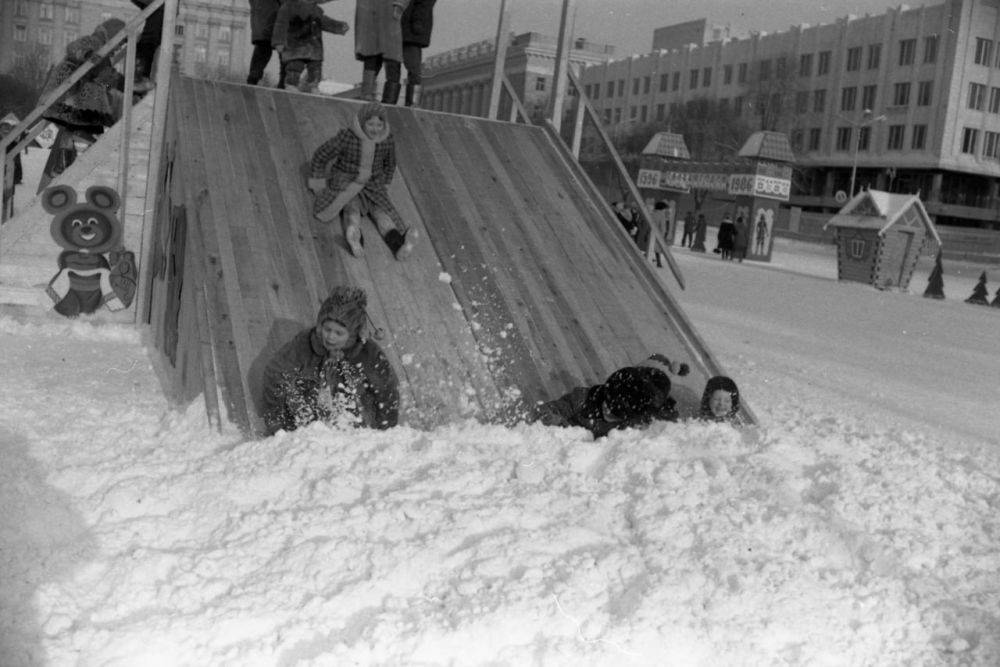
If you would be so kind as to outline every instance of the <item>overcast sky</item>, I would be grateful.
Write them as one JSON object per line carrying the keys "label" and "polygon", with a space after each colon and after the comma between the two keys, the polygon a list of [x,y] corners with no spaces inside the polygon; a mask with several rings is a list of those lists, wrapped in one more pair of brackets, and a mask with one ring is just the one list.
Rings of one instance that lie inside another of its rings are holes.
{"label": "overcast sky", "polygon": [[[828,23],[847,15],[881,14],[889,7],[899,6],[884,0],[600,0],[575,0],[575,36],[614,45],[616,57],[648,52],[651,47],[653,30],[658,27],[705,17],[710,23],[729,24],[732,28],[773,32],[787,30],[791,25]],[[432,45],[424,51],[427,56],[484,39],[494,40],[501,0],[438,0],[435,7]],[[511,30],[517,33],[533,31],[557,36],[562,0],[507,0]],[[326,58],[325,75],[348,83],[360,78],[360,65],[353,62],[353,32],[344,37],[333,38],[333,48]],[[323,5],[324,11],[335,18],[348,21],[354,28],[354,1],[337,0]],[[905,4],[912,8],[928,4],[940,4],[939,0],[913,0]]]}

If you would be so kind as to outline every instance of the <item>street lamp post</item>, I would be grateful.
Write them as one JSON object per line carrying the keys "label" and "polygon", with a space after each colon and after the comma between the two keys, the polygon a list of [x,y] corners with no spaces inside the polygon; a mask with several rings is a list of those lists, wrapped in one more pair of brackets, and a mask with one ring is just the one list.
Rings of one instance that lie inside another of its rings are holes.
{"label": "street lamp post", "polygon": [[850,185],[850,193],[849,197],[855,196],[855,187],[857,164],[857,160],[860,144],[862,129],[871,125],[876,122],[884,121],[886,117],[884,114],[874,118],[870,117],[873,113],[871,109],[863,109],[863,116],[867,119],[861,122],[850,120],[840,116],[849,123],[857,132],[857,137],[855,138],[852,162],[852,167]]}

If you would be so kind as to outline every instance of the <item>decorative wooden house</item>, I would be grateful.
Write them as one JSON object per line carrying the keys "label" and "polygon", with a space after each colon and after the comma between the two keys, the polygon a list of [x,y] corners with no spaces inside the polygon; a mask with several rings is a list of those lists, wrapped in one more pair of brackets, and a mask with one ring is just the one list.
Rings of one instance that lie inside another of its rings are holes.
{"label": "decorative wooden house", "polygon": [[853,197],[824,227],[835,227],[838,252],[838,280],[865,282],[879,289],[897,288],[903,290],[907,288],[919,256],[929,243],[940,247],[941,240],[918,195],[892,193],[874,190],[865,190]]}

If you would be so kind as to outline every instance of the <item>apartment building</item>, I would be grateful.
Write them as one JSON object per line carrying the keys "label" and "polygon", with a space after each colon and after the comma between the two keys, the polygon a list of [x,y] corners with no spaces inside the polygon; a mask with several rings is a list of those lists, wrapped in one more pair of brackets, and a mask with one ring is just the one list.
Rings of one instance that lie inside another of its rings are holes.
{"label": "apartment building", "polygon": [[[1,0],[0,5],[0,72],[6,72],[20,59],[37,50],[46,54],[52,63],[62,59],[67,44],[82,35],[88,34],[106,18],[117,17],[127,20],[135,16],[139,10],[127,0]],[[249,4],[244,0],[180,0],[172,55],[183,73],[194,76],[217,76],[235,79],[245,78],[252,49],[249,24]]]}
{"label": "apartment building", "polygon": [[[484,117],[488,111],[494,65],[494,42],[487,40],[475,43],[426,58],[423,63],[423,100],[421,106],[425,108]],[[511,36],[505,58],[505,73],[528,112],[536,120],[544,117],[552,91],[557,47],[556,38],[532,32]],[[568,57],[571,65],[579,71],[583,66],[605,62],[613,56],[614,47],[581,38],[574,40]]]}
{"label": "apartment building", "polygon": [[587,95],[611,131],[623,131],[642,123],[669,129],[671,112],[697,98],[705,98],[748,121],[752,129],[786,131],[798,158],[791,203],[809,210],[834,210],[840,206],[834,194],[849,190],[852,171],[856,171],[856,183],[898,192],[920,193],[930,214],[940,223],[1000,229],[1000,0],[948,0],[944,3],[912,9],[902,6],[878,15],[848,16],[830,24],[793,26],[786,31],[741,35],[711,27],[703,20],[657,29],[652,52],[586,67],[581,77]]}

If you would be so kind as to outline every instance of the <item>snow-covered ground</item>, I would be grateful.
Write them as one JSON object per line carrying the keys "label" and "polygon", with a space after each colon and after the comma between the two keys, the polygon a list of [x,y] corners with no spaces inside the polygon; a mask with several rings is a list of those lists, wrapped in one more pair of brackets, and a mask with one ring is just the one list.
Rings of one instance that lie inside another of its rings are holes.
{"label": "snow-covered ground", "polygon": [[677,296],[710,347],[739,383],[761,424],[745,431],[703,423],[659,424],[643,432],[620,432],[595,443],[583,430],[455,424],[432,431],[338,432],[321,425],[259,441],[243,441],[235,431],[212,432],[196,404],[176,413],[164,401],[141,333],[126,328],[66,322],[29,323],[0,319],[0,664],[141,666],[422,664],[655,665],[1000,665],[1000,309],[962,304],[982,266],[945,279],[946,301],[920,298],[927,276],[915,278],[911,295],[828,280],[832,249],[779,241],[773,268],[676,251],[689,288]]}

